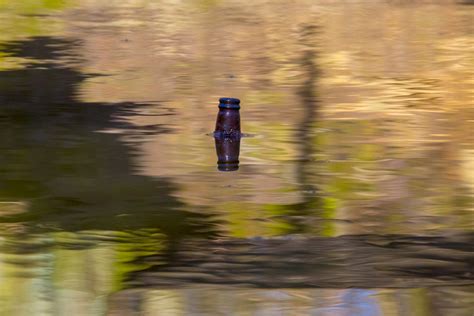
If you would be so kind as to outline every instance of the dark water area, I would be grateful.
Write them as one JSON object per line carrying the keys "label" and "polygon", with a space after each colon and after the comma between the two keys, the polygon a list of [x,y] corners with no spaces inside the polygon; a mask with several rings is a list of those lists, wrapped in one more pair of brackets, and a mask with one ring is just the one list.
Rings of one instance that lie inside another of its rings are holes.
{"label": "dark water area", "polygon": [[[164,2],[158,1],[0,1],[0,263],[0,315],[460,315],[472,315],[474,311],[474,196],[473,81],[473,6],[455,2],[422,3],[386,2],[361,3],[297,1],[291,4],[259,1],[251,5],[232,1]],[[242,131],[246,137],[235,139],[215,139],[209,135],[214,129],[219,96],[241,98]]]}

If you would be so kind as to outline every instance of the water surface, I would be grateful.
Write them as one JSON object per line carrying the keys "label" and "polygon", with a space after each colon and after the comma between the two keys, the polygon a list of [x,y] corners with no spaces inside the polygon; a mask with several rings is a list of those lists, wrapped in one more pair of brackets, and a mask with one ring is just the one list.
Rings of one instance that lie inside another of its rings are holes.
{"label": "water surface", "polygon": [[[258,1],[248,5],[236,1],[0,1],[0,292],[0,315],[343,315],[472,315],[474,278],[472,260],[474,171],[473,108],[473,7],[467,3],[444,1],[425,3],[296,1],[289,3]],[[239,171],[220,173],[212,136],[219,96],[240,97],[243,131],[253,136],[241,139]]]}

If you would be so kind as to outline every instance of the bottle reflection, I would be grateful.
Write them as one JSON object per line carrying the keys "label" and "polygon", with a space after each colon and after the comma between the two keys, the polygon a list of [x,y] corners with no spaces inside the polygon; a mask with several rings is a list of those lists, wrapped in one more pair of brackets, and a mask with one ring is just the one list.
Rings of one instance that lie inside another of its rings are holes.
{"label": "bottle reflection", "polygon": [[217,165],[219,171],[235,171],[239,169],[239,164],[240,142],[240,136],[238,137],[215,137],[215,141],[216,151],[218,159]]}

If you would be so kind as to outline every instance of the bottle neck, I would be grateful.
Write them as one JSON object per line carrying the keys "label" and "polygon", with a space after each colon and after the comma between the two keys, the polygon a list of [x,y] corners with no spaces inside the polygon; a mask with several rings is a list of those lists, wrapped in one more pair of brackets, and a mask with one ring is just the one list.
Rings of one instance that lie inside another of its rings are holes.
{"label": "bottle neck", "polygon": [[223,109],[236,110],[240,110],[240,105],[238,104],[226,104],[222,103],[220,104],[219,105],[219,109]]}

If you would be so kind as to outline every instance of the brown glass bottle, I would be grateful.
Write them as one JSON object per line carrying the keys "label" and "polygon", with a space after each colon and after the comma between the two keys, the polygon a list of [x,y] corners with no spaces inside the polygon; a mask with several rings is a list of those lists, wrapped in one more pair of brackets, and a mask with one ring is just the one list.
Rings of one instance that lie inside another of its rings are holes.
{"label": "brown glass bottle", "polygon": [[214,133],[214,137],[240,137],[241,133],[240,124],[240,100],[235,98],[219,98],[219,111],[217,117],[216,123],[216,127]]}

